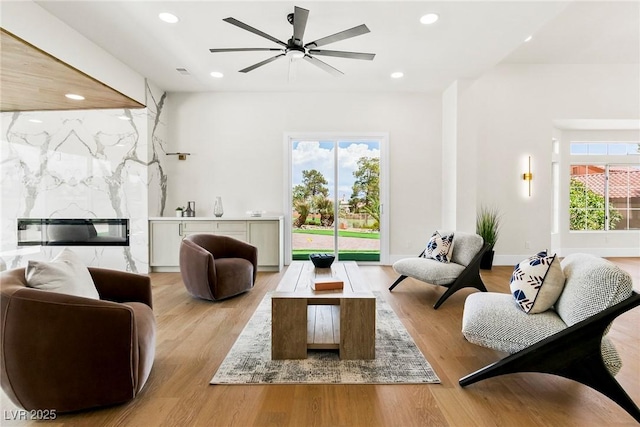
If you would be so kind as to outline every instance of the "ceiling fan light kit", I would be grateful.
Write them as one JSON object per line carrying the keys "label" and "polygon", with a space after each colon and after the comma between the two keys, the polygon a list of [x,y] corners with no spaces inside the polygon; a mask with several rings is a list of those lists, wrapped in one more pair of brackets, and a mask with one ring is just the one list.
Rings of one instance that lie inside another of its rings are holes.
{"label": "ceiling fan light kit", "polygon": [[313,55],[338,57],[351,59],[374,60],[375,54],[369,53],[339,51],[316,49],[322,46],[368,33],[370,30],[364,24],[316,40],[304,45],[303,38],[306,27],[309,11],[296,6],[293,13],[287,14],[287,21],[293,25],[293,35],[286,43],[272,36],[231,17],[223,19],[224,21],[269,40],[280,45],[280,48],[211,48],[210,53],[260,51],[271,51],[280,52],[274,56],[238,71],[246,73],[276,60],[282,57],[286,57],[291,60],[303,59],[329,73],[336,76],[342,75],[342,72],[317,58]]}

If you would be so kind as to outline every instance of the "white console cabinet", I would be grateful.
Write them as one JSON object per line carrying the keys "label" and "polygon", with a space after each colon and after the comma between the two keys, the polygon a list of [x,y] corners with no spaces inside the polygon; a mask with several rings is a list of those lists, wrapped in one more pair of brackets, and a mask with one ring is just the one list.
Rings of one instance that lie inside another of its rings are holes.
{"label": "white console cabinet", "polygon": [[181,240],[187,235],[205,233],[228,236],[252,244],[258,248],[258,271],[280,271],[283,266],[283,216],[269,216],[269,217],[245,218],[206,218],[202,217],[184,218],[171,218],[167,217],[151,218],[149,223],[150,247],[150,262],[151,270],[158,272],[162,271],[171,272],[179,271],[179,252]]}

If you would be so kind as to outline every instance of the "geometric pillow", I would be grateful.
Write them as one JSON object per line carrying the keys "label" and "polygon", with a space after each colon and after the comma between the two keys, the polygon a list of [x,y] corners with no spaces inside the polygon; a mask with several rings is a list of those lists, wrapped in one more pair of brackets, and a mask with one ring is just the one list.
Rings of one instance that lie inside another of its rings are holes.
{"label": "geometric pillow", "polygon": [[87,268],[76,254],[65,247],[51,262],[47,262],[30,260],[25,270],[25,276],[28,286],[37,289],[100,300],[99,295],[91,276]]}
{"label": "geometric pillow", "polygon": [[529,314],[541,313],[549,309],[555,304],[563,290],[565,281],[565,277],[560,265],[560,263],[555,254],[548,256],[545,250],[521,262],[515,266],[511,279],[510,286],[511,292],[520,308],[524,311]]}
{"label": "geometric pillow", "polygon": [[453,231],[452,233],[441,235],[437,230],[432,236],[426,246],[424,257],[433,259],[445,263],[450,263],[453,247],[453,242],[454,236]]}

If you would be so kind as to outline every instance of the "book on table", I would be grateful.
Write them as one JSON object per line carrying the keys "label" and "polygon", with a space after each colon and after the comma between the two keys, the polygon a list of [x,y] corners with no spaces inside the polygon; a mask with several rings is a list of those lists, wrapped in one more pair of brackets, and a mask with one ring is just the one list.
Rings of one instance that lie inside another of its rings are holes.
{"label": "book on table", "polygon": [[336,277],[316,277],[311,280],[311,285],[312,289],[316,291],[335,290],[341,290],[344,286],[344,282],[340,279]]}

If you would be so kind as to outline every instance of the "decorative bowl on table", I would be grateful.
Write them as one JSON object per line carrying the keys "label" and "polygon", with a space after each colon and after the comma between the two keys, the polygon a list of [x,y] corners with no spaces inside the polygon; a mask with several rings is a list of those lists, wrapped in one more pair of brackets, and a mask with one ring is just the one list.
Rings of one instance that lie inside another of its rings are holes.
{"label": "decorative bowl on table", "polygon": [[314,253],[309,255],[309,258],[316,268],[329,268],[335,260],[335,255],[326,253]]}

